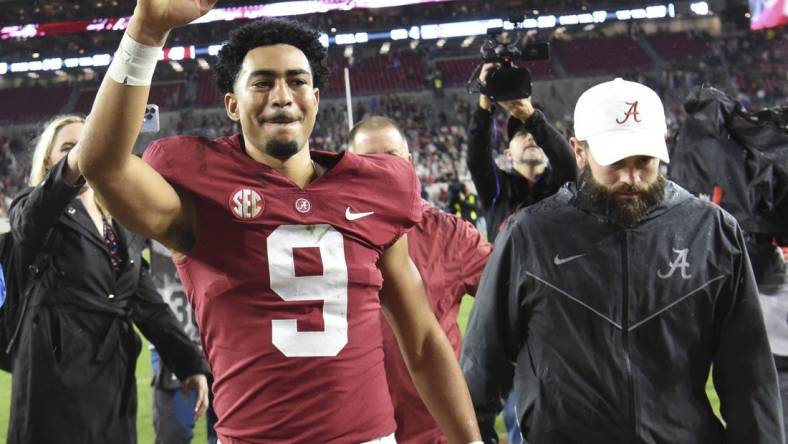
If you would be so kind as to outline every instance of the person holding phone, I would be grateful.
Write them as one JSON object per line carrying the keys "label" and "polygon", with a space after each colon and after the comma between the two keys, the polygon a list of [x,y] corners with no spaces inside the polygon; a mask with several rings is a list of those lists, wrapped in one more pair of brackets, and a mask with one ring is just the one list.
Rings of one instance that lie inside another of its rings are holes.
{"label": "person holding phone", "polygon": [[190,342],[167,305],[157,292],[142,254],[146,239],[127,230],[95,199],[93,190],[81,179],[75,147],[83,134],[84,120],[81,116],[58,116],[46,125],[35,147],[28,187],[16,197],[10,208],[11,232],[22,258],[49,256],[36,279],[13,357],[12,395],[8,443],[29,444],[62,442],[136,444],[136,391],[135,368],[141,344],[132,323],[159,349],[163,358],[183,382],[185,389],[195,389],[197,396],[196,417],[204,412],[208,404],[207,365],[198,349]]}

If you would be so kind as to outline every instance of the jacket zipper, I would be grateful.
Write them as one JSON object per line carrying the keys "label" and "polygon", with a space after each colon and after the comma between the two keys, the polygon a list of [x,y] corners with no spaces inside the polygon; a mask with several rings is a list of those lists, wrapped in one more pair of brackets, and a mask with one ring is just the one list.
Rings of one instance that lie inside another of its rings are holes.
{"label": "jacket zipper", "polygon": [[630,231],[624,230],[624,241],[622,247],[623,293],[622,316],[622,341],[627,377],[627,399],[629,411],[630,429],[630,442],[634,444],[638,442],[637,437],[637,432],[635,408],[634,389],[629,342],[629,318],[628,314],[630,290],[629,285],[629,253],[628,248],[630,241]]}

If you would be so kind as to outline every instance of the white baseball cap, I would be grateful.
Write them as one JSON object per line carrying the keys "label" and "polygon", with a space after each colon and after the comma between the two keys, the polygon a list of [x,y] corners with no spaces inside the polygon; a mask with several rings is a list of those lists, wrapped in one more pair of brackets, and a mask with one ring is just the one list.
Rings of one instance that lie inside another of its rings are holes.
{"label": "white baseball cap", "polygon": [[574,112],[574,127],[575,137],[579,140],[587,142],[596,162],[603,166],[609,165],[627,157],[640,155],[658,158],[668,164],[669,158],[665,138],[667,131],[664,109],[661,100],[653,90],[639,83],[616,78],[616,79],[596,85],[585,91],[578,100]]}

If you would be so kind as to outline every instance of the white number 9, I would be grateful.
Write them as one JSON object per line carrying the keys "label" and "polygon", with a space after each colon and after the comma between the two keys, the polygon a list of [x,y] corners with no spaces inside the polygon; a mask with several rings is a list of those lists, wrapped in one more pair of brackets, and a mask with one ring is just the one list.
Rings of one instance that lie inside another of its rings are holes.
{"label": "white number 9", "polygon": [[[347,314],[347,289],[348,285],[347,266],[344,251],[343,235],[327,224],[309,225],[283,225],[276,228],[267,239],[267,246],[270,282],[271,289],[286,301],[305,301],[324,300],[323,311],[324,331],[298,331],[296,319],[272,319],[272,344],[287,357],[305,357],[336,356],[344,347],[348,341]],[[296,276],[293,248],[319,247],[323,268],[323,276]]]}

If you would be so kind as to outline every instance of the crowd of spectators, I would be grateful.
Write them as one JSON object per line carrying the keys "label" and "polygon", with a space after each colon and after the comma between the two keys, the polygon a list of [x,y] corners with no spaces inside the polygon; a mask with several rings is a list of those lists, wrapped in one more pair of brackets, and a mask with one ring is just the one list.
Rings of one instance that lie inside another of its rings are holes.
{"label": "crowd of spectators", "polygon": [[33,137],[33,132],[30,130],[18,132],[12,135],[5,135],[0,133],[0,218],[5,217],[7,208],[10,203],[10,198],[23,186],[26,176],[29,171],[30,159],[30,153],[32,149],[32,145],[29,146],[25,141]]}
{"label": "crowd of spectators", "polygon": [[[636,70],[614,74],[649,85],[661,95],[666,106],[669,130],[673,133],[677,130],[684,116],[682,105],[690,90],[703,83],[714,85],[730,94],[750,110],[786,105],[788,77],[788,35],[773,30],[757,33],[746,33],[718,38],[698,33],[692,37],[703,42],[707,50],[698,58],[671,61],[664,69]],[[447,94],[432,95],[425,81],[422,93],[383,92],[356,102],[353,115],[355,122],[369,114],[386,115],[399,122],[406,130],[417,171],[432,198],[445,197],[445,190],[450,182],[467,182],[469,176],[465,167],[466,127],[470,113],[475,105],[474,98],[452,84]],[[172,99],[168,110],[179,110],[175,122],[165,125],[158,136],[189,133],[213,137],[231,134],[238,130],[219,107],[214,111],[194,109],[196,86],[201,75],[196,65],[185,73],[171,73],[169,80],[179,79],[184,85]],[[7,197],[13,195],[23,183],[27,170],[30,135],[35,129],[10,134],[0,126],[0,192]],[[337,100],[324,100],[312,139],[312,148],[336,151],[346,149],[349,132],[344,102]],[[548,82],[547,93],[533,99],[557,128],[570,136],[573,97],[554,82]],[[434,77],[434,57],[440,57],[440,53],[421,52],[427,75]],[[496,128],[500,134],[496,137],[500,151],[506,142],[503,132],[505,125],[503,113],[499,113]],[[90,83],[82,83],[75,88],[91,88],[100,78],[100,74]],[[505,169],[508,165],[505,156],[499,155],[496,161]],[[394,64],[398,57],[397,52],[387,56]],[[369,57],[368,52],[358,51],[358,57]],[[166,70],[167,65],[161,63],[159,70]],[[160,81],[169,77],[156,75]],[[4,206],[0,201],[0,216]]]}

